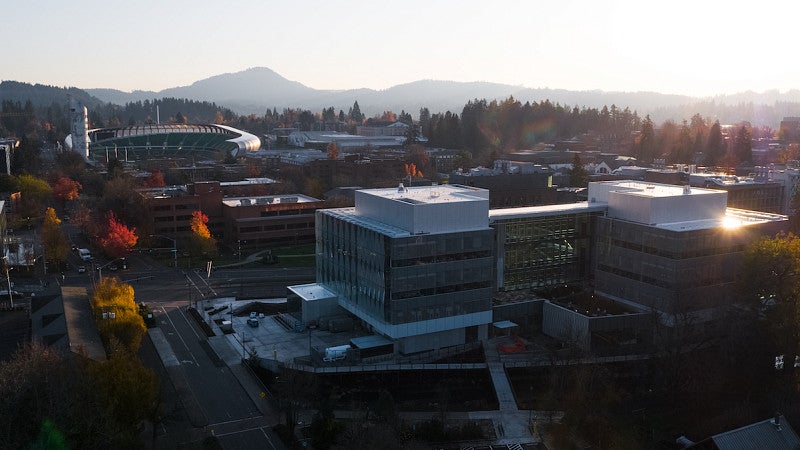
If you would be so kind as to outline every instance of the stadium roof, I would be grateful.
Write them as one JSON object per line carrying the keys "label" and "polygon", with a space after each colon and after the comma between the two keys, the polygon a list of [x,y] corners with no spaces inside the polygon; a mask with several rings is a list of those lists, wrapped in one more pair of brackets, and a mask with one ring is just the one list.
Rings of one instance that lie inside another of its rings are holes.
{"label": "stadium roof", "polygon": [[[254,135],[225,125],[207,124],[152,124],[146,125],[110,128],[89,129],[90,151],[96,158],[114,152],[116,159],[120,157],[119,152],[124,152],[125,156],[160,156],[184,153],[205,152],[217,153],[225,151],[234,155],[257,151],[260,147],[260,139]],[[66,138],[67,146],[71,148],[71,135]]]}

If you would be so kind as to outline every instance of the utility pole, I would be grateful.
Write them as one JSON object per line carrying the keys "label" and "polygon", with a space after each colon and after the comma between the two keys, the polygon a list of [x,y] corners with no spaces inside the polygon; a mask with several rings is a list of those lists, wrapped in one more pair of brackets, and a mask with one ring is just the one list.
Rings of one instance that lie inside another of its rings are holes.
{"label": "utility pole", "polygon": [[8,286],[8,294],[11,308],[13,309],[14,305],[12,289],[9,272],[9,268],[8,259],[6,256],[3,256],[3,259],[5,270]]}

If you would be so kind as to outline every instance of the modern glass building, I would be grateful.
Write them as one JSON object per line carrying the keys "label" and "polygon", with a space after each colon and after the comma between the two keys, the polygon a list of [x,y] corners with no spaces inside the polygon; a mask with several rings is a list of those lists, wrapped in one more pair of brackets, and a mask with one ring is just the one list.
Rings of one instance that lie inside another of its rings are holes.
{"label": "modern glass building", "polygon": [[595,218],[604,214],[606,206],[582,202],[573,204],[489,210],[490,226],[495,229],[497,256],[496,265],[498,290],[514,290],[532,288],[544,288],[560,284],[587,281],[591,274],[592,251],[591,238]]}
{"label": "modern glass building", "polygon": [[[636,312],[660,312],[663,318],[678,312],[707,311],[733,302],[734,278],[745,247],[759,237],[776,233],[787,225],[787,216],[728,208],[726,191],[632,181],[590,182],[588,202],[545,206],[489,210],[488,190],[454,185],[356,191],[355,207],[316,211],[317,284],[290,287],[290,305],[302,305],[297,319],[307,322],[346,312],[359,318],[370,330],[394,343],[396,351],[407,354],[486,339],[492,318],[492,297],[496,291],[539,289],[567,283],[588,283],[599,296],[626,305]],[[576,324],[563,307],[560,315],[542,315],[544,330],[564,330]],[[604,317],[593,321],[596,332],[611,333],[631,326],[628,322]]]}
{"label": "modern glass building", "polygon": [[627,181],[590,183],[589,200],[606,205],[607,213],[597,219],[593,240],[596,262],[594,273],[595,291],[607,297],[634,305],[646,310],[654,310],[670,315],[694,311],[710,310],[733,302],[736,277],[742,254],[748,245],[762,236],[776,234],[787,225],[787,217],[782,215],[728,208],[726,191]]}
{"label": "modern glass building", "polygon": [[370,325],[375,332],[398,341],[400,352],[407,353],[460,344],[485,338],[491,318],[491,301],[494,288],[494,232],[488,225],[488,190],[452,186],[365,190],[356,192],[356,207],[317,211],[317,283],[338,294],[338,305]]}

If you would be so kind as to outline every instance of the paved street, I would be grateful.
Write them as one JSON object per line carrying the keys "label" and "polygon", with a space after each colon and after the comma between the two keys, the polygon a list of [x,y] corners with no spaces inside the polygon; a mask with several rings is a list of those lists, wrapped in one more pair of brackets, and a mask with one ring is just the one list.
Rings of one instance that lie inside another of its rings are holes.
{"label": "paved street", "polygon": [[[236,366],[236,374],[212,349],[206,336],[186,311],[189,302],[221,296],[236,296],[243,292],[272,292],[277,295],[285,295],[285,285],[314,275],[309,269],[227,269],[214,272],[209,279],[205,272],[181,268],[164,267],[147,256],[134,254],[127,259],[127,269],[109,270],[112,262],[98,258],[92,263],[82,261],[74,251],[68,258],[72,269],[65,272],[62,284],[90,287],[102,277],[115,276],[134,287],[137,302],[146,302],[154,312],[157,326],[143,342],[141,353],[143,360],[156,371],[161,381],[165,417],[154,429],[155,448],[172,448],[198,445],[204,437],[215,435],[225,449],[283,449],[283,445],[271,429],[278,417],[266,404],[256,405],[259,388],[255,379],[243,384],[241,377],[253,377]],[[106,267],[101,271],[93,270],[92,265]],[[87,269],[82,274],[76,269],[82,266]],[[74,244],[82,245],[76,236]]]}

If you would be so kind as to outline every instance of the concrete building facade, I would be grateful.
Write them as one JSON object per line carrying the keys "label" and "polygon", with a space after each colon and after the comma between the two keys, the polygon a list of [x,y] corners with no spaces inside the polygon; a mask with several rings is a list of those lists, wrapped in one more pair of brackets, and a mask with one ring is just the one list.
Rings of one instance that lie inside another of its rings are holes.
{"label": "concrete building facade", "polygon": [[741,257],[747,245],[762,236],[775,234],[786,225],[787,216],[728,208],[726,191],[627,181],[589,183],[589,203],[607,204],[607,214],[597,217],[593,240],[595,257],[594,276],[595,292],[613,299],[670,315],[684,312],[710,310],[733,302],[735,280]]}
{"label": "concrete building facade", "polygon": [[355,208],[317,211],[317,283],[337,294],[339,306],[363,321],[376,333],[395,341],[399,353],[411,353],[461,344],[487,338],[488,324],[492,321],[493,263],[493,231],[488,224],[488,190],[449,185],[433,187],[379,189],[356,191]]}
{"label": "concrete building facade", "polygon": [[[489,210],[487,190],[453,185],[356,191],[355,207],[316,211],[317,284],[290,288],[289,303],[297,305],[319,303],[315,309],[330,314],[333,304],[362,321],[371,331],[394,342],[398,353],[412,353],[486,339],[488,325],[493,322],[493,298],[500,290],[504,296],[581,283],[606,304],[589,308],[567,301],[547,303],[536,308],[542,318],[542,331],[556,338],[568,338],[587,349],[599,342],[647,342],[646,329],[656,312],[665,326],[676,313],[708,313],[733,303],[736,272],[746,246],[762,236],[775,234],[787,225],[787,216],[729,208],[725,191],[632,181],[590,182],[587,202],[536,207]],[[298,320],[318,320],[304,311],[298,313]]]}

